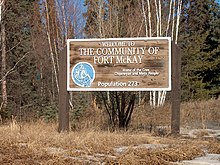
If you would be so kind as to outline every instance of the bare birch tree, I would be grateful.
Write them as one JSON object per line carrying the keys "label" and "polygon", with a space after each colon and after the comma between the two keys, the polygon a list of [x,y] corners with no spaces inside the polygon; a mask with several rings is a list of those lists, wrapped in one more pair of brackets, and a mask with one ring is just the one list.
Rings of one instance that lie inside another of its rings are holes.
{"label": "bare birch tree", "polygon": [[47,38],[52,66],[52,85],[55,84],[55,88],[57,89],[57,92],[59,92],[58,79],[58,75],[59,67],[58,63],[59,59],[58,55],[60,50],[64,48],[66,44],[67,38],[72,38],[75,34],[76,36],[77,30],[76,31],[77,25],[76,26],[77,20],[77,2],[79,1],[63,0],[62,1],[56,0],[44,0],[44,5],[45,11],[44,18],[46,22],[45,30],[47,35]]}
{"label": "bare birch tree", "polygon": [[152,31],[151,18],[151,8],[149,0],[147,0],[148,11],[148,15],[149,29],[149,37],[152,37]]}
{"label": "bare birch tree", "polygon": [[176,30],[175,40],[175,44],[177,44],[178,37],[179,27],[180,18],[181,14],[182,4],[182,0],[178,0],[178,4],[177,15],[176,13],[177,17]]}
{"label": "bare birch tree", "polygon": [[49,46],[51,61],[52,61],[53,69],[55,79],[56,87],[59,94],[58,76],[56,66],[55,60],[54,58],[53,47],[52,49],[51,34],[50,19],[49,15],[48,4],[47,0],[43,1],[45,2],[46,18],[46,28],[47,32],[46,30],[48,41]]}
{"label": "bare birch tree", "polygon": [[159,31],[160,31],[159,27],[160,29],[160,19],[158,7],[157,2],[157,0],[155,0],[155,4],[156,14],[155,12],[156,16],[156,33],[157,35],[155,36],[159,37],[160,36]]}
{"label": "bare birch tree", "polygon": [[[151,37],[157,36],[158,37],[167,36],[171,36],[171,32],[176,36],[176,32],[177,34],[179,30],[174,28],[178,26],[178,24],[174,26],[172,31],[172,25],[177,22],[176,2],[173,0],[167,2],[159,0],[149,1],[151,0],[126,1],[121,2],[116,0],[111,0],[107,1],[101,0],[96,1],[87,1],[91,8],[89,14],[90,18],[88,22],[91,22],[91,24],[87,24],[88,36],[101,37],[107,38],[118,37],[131,37],[135,36],[138,37],[142,36]],[[160,106],[164,104],[166,97],[167,91],[150,91],[150,105],[155,108],[156,106]],[[139,92],[139,104],[141,103],[141,99],[144,99],[141,92]],[[131,6],[133,2],[138,2],[137,6]],[[107,5],[107,13],[103,13],[106,11],[104,9]],[[105,94],[106,100],[108,100],[108,96]],[[181,9],[179,6],[179,13]],[[181,2],[179,0],[179,5]]]}
{"label": "bare birch tree", "polygon": [[159,12],[158,10],[159,20],[159,36],[163,35],[162,34],[162,11],[161,4],[161,0],[158,0],[158,6]]}
{"label": "bare birch tree", "polygon": [[1,55],[2,59],[1,64],[2,64],[1,69],[2,77],[2,81],[1,85],[2,89],[2,102],[1,107],[4,111],[6,109],[7,105],[7,82],[5,74],[6,72],[6,37],[5,26],[5,22],[2,20],[3,16],[2,18],[4,11],[5,13],[5,0],[1,0],[0,3],[0,17],[1,31],[1,35],[0,39],[1,43]]}
{"label": "bare birch tree", "polygon": [[171,14],[172,8],[172,4],[173,0],[170,0],[170,4],[169,13],[167,21],[166,35],[167,38],[169,29],[170,25],[171,16],[172,12]]}
{"label": "bare birch tree", "polygon": [[173,5],[173,13],[172,26],[172,30],[171,35],[172,41],[174,39],[174,35],[175,21],[176,7],[176,0],[174,0]]}
{"label": "bare birch tree", "polygon": [[63,43],[67,41],[67,30],[68,32],[67,27],[66,14],[65,12],[66,10],[65,4],[66,0],[62,0],[62,16],[63,20],[64,34],[64,39],[65,39]]}
{"label": "bare birch tree", "polygon": [[[170,0],[169,5],[169,11],[167,16],[165,18],[162,13],[166,2],[164,2],[160,0],[154,0],[154,2],[147,0],[148,14],[148,22],[149,22],[147,26],[149,27],[148,32],[146,28],[145,29],[145,34],[146,38],[148,36],[152,37],[154,34],[152,33],[153,29],[157,37],[163,36],[164,33],[166,37],[171,36],[172,40],[177,44],[178,35],[179,31],[179,22],[181,14],[182,0]],[[150,104],[154,109],[156,106],[160,106],[164,104],[166,97],[167,91],[150,91]],[[144,8],[145,10],[144,2],[145,1],[141,0],[141,4],[143,19],[144,22],[146,27],[146,18],[144,14],[143,13],[145,13]],[[151,18],[153,15],[155,19],[155,24],[151,24],[154,22]],[[171,27],[170,24],[171,20],[172,22]],[[169,35],[169,31],[171,32]]]}
{"label": "bare birch tree", "polygon": [[148,37],[148,29],[147,20],[146,13],[145,9],[144,0],[142,0],[141,3],[143,16],[145,24],[145,36]]}

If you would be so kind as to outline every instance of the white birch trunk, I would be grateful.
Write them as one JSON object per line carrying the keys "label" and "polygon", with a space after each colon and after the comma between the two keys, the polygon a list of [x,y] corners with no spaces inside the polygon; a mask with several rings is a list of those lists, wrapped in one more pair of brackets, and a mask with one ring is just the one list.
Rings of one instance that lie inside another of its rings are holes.
{"label": "white birch trunk", "polygon": [[162,106],[162,102],[163,96],[164,91],[160,91],[160,98],[158,100],[158,105],[161,106]]}
{"label": "white birch trunk", "polygon": [[65,37],[64,35],[65,41],[63,43],[64,46],[67,40],[67,30],[68,32],[67,27],[66,17],[65,10],[65,0],[62,0],[62,15],[63,21],[64,31]]}
{"label": "white birch trunk", "polygon": [[158,91],[157,106],[158,107],[160,107],[161,104],[160,99],[161,101],[161,91]]}
{"label": "white birch trunk", "polygon": [[153,91],[153,108],[157,107],[156,106],[156,91]]}
{"label": "white birch trunk", "polygon": [[176,45],[177,43],[178,38],[179,24],[181,14],[182,2],[182,0],[178,0],[178,5],[177,16],[176,29],[175,43]]}
{"label": "white birch trunk", "polygon": [[111,92],[107,91],[107,99],[108,103],[112,102],[110,100],[110,93]]}
{"label": "white birch trunk", "polygon": [[103,4],[102,0],[99,0],[99,6],[98,19],[99,35],[99,37],[102,38],[103,37],[102,28],[102,8]]}
{"label": "white birch trunk", "polygon": [[155,0],[155,3],[156,15],[157,20],[156,23],[157,21],[156,26],[157,37],[159,37],[159,23],[160,23],[158,9],[157,0]]}
{"label": "white birch trunk", "polygon": [[[164,28],[166,36],[167,37],[170,30],[171,32],[170,36],[171,34],[172,41],[173,41],[177,44],[179,28],[179,25],[182,8],[182,0],[170,0],[169,6],[169,10],[167,19],[167,23],[164,27]],[[156,20],[154,29],[156,30],[156,35],[157,37],[162,36],[162,27],[163,29],[162,22],[162,6],[163,4],[161,0],[154,0],[155,8],[155,12]],[[150,107],[151,105],[154,109],[156,104],[158,106],[163,106],[165,102],[166,98],[167,91],[151,91],[150,94]],[[147,0],[148,10],[148,18],[149,24],[148,22],[149,28],[149,34],[150,38],[152,36],[151,31],[151,17],[150,4],[150,0]],[[144,2],[143,0],[142,0],[142,6]],[[158,96],[157,94],[156,92],[158,92]]]}
{"label": "white birch trunk", "polygon": [[152,107],[153,106],[152,99],[152,91],[150,91],[150,106]]}
{"label": "white birch trunk", "polygon": [[166,96],[167,91],[163,91],[163,97],[162,95],[161,105],[163,106],[165,104]]}
{"label": "white birch trunk", "polygon": [[54,76],[53,67],[52,65],[51,73],[51,77],[52,81],[51,82],[51,90],[52,88],[51,97],[51,101],[52,103],[55,99],[55,93],[54,80]]}
{"label": "white birch trunk", "polygon": [[4,5],[4,0],[1,0],[0,3],[0,15],[1,31],[1,38],[0,36],[1,41],[2,57],[2,62],[1,60],[2,68],[1,66],[2,78],[2,102],[3,100],[1,108],[6,109],[7,105],[7,82],[5,74],[6,74],[6,37],[5,28],[5,24],[6,23],[2,22],[2,11],[3,13],[5,8]]}
{"label": "white birch trunk", "polygon": [[148,29],[147,20],[146,13],[144,5],[144,0],[142,0],[141,4],[142,8],[142,12],[145,24],[145,36],[148,37]]}
{"label": "white birch trunk", "polygon": [[59,60],[58,53],[58,49],[56,43],[57,45],[55,38],[54,40],[54,47],[55,55],[57,66],[57,70],[59,73]]}
{"label": "white birch trunk", "polygon": [[[58,51],[60,48],[60,43],[59,32],[58,25],[57,21],[59,20],[55,19],[54,25],[56,28],[54,34],[55,32],[54,36],[55,34],[54,39],[54,45],[55,55],[57,66],[57,70],[59,73],[59,60]],[[59,12],[58,10],[54,10],[56,11],[56,15],[59,19],[60,17]],[[56,2],[56,8],[58,7],[58,3],[57,0],[56,0],[55,4]]]}
{"label": "white birch trunk", "polygon": [[147,0],[148,10],[148,15],[149,29],[149,37],[152,37],[152,32],[151,19],[151,9],[149,0]]}
{"label": "white birch trunk", "polygon": [[46,32],[47,34],[49,47],[51,59],[52,61],[53,68],[55,80],[56,85],[58,93],[59,93],[59,87],[58,80],[58,76],[56,68],[56,64],[55,63],[53,51],[52,46],[50,32],[49,16],[49,14],[47,0],[45,0],[46,16],[47,28],[47,32]]}
{"label": "white birch trunk", "polygon": [[162,34],[162,11],[161,4],[161,0],[158,0],[159,4],[159,36],[163,35]]}
{"label": "white birch trunk", "polygon": [[[103,31],[104,33],[103,26],[103,18],[102,14],[103,6],[103,0],[99,0],[99,4],[98,17],[98,22],[99,36],[101,38],[105,37],[104,36]],[[110,92],[108,91],[106,92],[107,98],[107,102],[110,103]]]}
{"label": "white birch trunk", "polygon": [[[162,13],[161,0],[158,0],[159,4],[159,9],[158,13],[159,17],[159,36],[162,36]],[[157,106],[160,107],[161,106],[161,102],[159,101],[163,98],[162,97],[161,91],[158,91],[158,101]]]}
{"label": "white birch trunk", "polygon": [[172,26],[172,30],[171,37],[173,41],[174,37],[174,32],[175,22],[175,18],[176,8],[175,9],[176,5],[175,1],[177,0],[174,0],[173,5],[173,17]]}
{"label": "white birch trunk", "polygon": [[[155,4],[156,14],[156,19],[157,17],[156,21],[157,19],[156,24],[156,32],[158,38],[160,35],[160,19],[158,7],[157,2],[157,0],[155,0]],[[152,101],[153,99],[153,108],[157,107],[156,106],[156,91],[153,91],[153,96]]]}
{"label": "white birch trunk", "polygon": [[[59,30],[60,29],[56,28],[56,36],[57,40],[56,38],[57,46],[57,47],[59,51],[62,45],[63,47],[62,43],[62,40],[60,36],[59,35]],[[58,0],[56,0],[56,6],[57,10],[56,11],[58,19],[56,22],[56,24],[58,20],[58,22],[62,22],[60,20],[62,17],[60,15],[59,7],[60,9],[59,5]]]}
{"label": "white birch trunk", "polygon": [[170,0],[170,5],[168,18],[166,32],[166,36],[167,38],[168,34],[170,23],[172,11],[172,1],[174,0]]}
{"label": "white birch trunk", "polygon": [[2,0],[0,0],[0,24],[2,21],[2,8],[4,1]]}

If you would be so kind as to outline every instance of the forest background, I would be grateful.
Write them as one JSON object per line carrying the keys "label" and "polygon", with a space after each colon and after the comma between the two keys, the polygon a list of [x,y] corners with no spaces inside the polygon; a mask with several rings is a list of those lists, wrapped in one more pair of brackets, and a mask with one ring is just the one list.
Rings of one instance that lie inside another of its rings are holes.
{"label": "forest background", "polygon": [[[119,0],[18,0],[1,0],[1,26],[0,59],[1,63],[0,68],[1,75],[0,76],[1,92],[0,97],[0,109],[1,121],[16,117],[23,121],[27,121],[42,118],[48,121],[57,120],[59,86],[58,79],[60,52],[65,48],[67,39],[82,38],[108,38],[133,37],[170,36],[178,44],[182,61],[181,70],[181,98],[182,102],[188,102],[194,100],[207,100],[212,98],[217,99],[220,94],[220,7],[218,1],[210,0]],[[71,92],[70,96],[71,114],[71,119],[77,121],[84,113],[87,108],[94,104],[94,99],[97,103],[98,107],[105,104],[101,101],[109,99],[106,95],[99,99],[100,93],[88,92]],[[149,104],[149,92],[141,92],[141,101],[136,101],[135,104]],[[169,92],[165,101],[169,103]],[[179,28],[177,33],[174,32],[177,27]],[[119,99],[123,96],[119,92]],[[118,96],[118,94],[112,93],[114,96]],[[133,97],[133,94],[129,93],[127,94]],[[139,95],[135,95],[137,100]]]}

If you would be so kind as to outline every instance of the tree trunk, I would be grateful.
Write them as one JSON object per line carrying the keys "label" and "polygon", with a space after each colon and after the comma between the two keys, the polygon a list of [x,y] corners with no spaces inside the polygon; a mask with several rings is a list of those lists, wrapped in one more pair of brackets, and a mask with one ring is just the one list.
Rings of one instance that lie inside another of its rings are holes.
{"label": "tree trunk", "polygon": [[168,32],[170,24],[171,16],[172,12],[171,14],[172,10],[172,0],[170,0],[170,5],[168,18],[167,23],[166,36],[167,37],[168,36]]}
{"label": "tree trunk", "polygon": [[176,29],[176,33],[175,38],[176,36],[175,40],[175,44],[177,44],[178,37],[179,25],[181,12],[182,4],[182,0],[178,0],[178,3],[177,16]]}
{"label": "tree trunk", "polygon": [[149,28],[149,37],[153,36],[152,35],[152,31],[151,22],[151,9],[149,0],[147,0],[148,8],[148,14]]}
{"label": "tree trunk", "polygon": [[174,39],[174,35],[175,21],[175,17],[176,9],[176,5],[175,0],[174,0],[173,5],[173,18],[172,27],[172,31],[171,35],[172,41]]}
{"label": "tree trunk", "polygon": [[144,5],[144,0],[142,0],[141,4],[142,6],[142,11],[144,19],[145,25],[145,36],[148,37],[148,29],[147,20],[146,13]]}
{"label": "tree trunk", "polygon": [[156,22],[156,31],[157,37],[159,37],[159,33],[160,21],[158,9],[157,0],[155,0],[155,4],[156,14],[156,19],[157,17]]}
{"label": "tree trunk", "polygon": [[47,0],[45,0],[46,14],[47,28],[47,32],[48,42],[50,50],[50,54],[52,62],[54,72],[55,80],[57,88],[58,94],[59,92],[58,77],[56,66],[55,62],[54,55],[52,47],[52,45],[50,33],[49,15],[48,6]]}
{"label": "tree trunk", "polygon": [[67,30],[68,32],[67,27],[66,17],[65,10],[65,1],[63,0],[62,3],[62,16],[63,20],[64,32],[64,38],[65,40],[64,39],[63,44],[64,46],[67,40]]}
{"label": "tree trunk", "polygon": [[0,9],[1,16],[0,20],[1,26],[1,41],[2,57],[2,71],[1,69],[2,77],[2,102],[3,100],[2,105],[2,109],[5,110],[7,106],[7,82],[5,74],[6,74],[6,41],[5,24],[3,20],[2,22],[2,11],[4,11],[4,1],[2,0],[0,3],[1,8]]}

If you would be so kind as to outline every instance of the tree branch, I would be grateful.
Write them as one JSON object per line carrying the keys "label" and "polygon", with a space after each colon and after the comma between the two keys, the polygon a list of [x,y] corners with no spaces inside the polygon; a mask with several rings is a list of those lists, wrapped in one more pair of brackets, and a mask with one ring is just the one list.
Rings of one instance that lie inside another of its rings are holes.
{"label": "tree branch", "polygon": [[29,52],[28,52],[24,54],[15,64],[11,69],[6,72],[4,76],[0,79],[0,83],[10,74],[12,73],[19,63],[20,62],[27,56],[27,54],[31,53]]}

